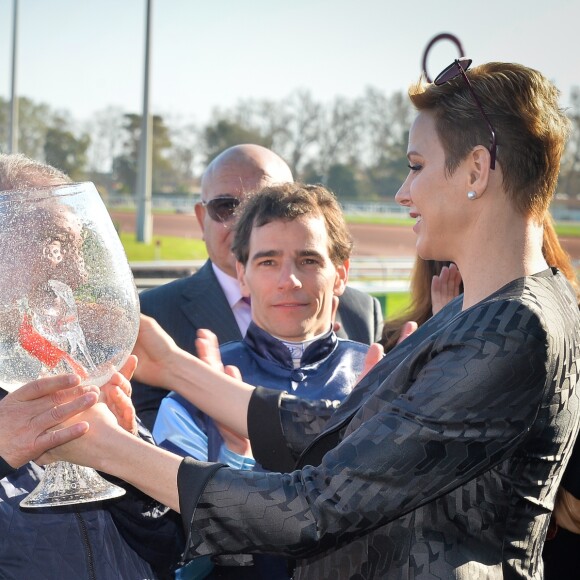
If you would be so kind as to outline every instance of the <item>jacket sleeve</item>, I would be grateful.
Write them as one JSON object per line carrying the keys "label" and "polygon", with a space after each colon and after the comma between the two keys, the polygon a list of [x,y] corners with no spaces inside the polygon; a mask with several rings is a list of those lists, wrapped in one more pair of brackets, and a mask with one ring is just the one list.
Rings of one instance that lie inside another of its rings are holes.
{"label": "jacket sleeve", "polygon": [[476,312],[468,322],[462,317],[452,323],[445,333],[419,349],[394,372],[384,377],[380,365],[371,372],[376,382],[375,390],[354,413],[340,443],[324,455],[320,464],[311,464],[289,474],[244,472],[223,468],[209,473],[207,467],[184,463],[182,476],[188,472],[190,480],[203,480],[193,497],[188,497],[190,519],[183,520],[193,534],[186,550],[189,556],[213,553],[261,552],[281,553],[293,557],[305,557],[349,541],[449,492],[510,456],[519,442],[528,434],[541,405],[549,362],[546,335],[534,317],[516,307],[510,312],[498,312],[496,316]]}
{"label": "jacket sleeve", "polygon": [[179,398],[169,396],[164,398],[161,403],[153,431],[154,438],[158,445],[183,457],[188,456],[204,461],[208,461],[208,439],[207,435],[196,421],[196,417],[192,416],[181,403]]}
{"label": "jacket sleeve", "polygon": [[272,389],[257,387],[252,395],[248,411],[248,431],[254,457],[265,469],[272,471],[288,472],[293,470],[300,455],[306,447],[322,430],[340,402],[323,400],[317,401],[309,401]]}

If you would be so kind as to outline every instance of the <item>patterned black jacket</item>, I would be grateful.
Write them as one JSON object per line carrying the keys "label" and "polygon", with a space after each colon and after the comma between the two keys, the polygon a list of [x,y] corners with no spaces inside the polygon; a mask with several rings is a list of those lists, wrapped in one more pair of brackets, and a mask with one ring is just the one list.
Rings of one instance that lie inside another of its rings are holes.
{"label": "patterned black jacket", "polygon": [[537,275],[515,280],[483,301],[462,312],[459,297],[388,354],[355,389],[336,411],[328,402],[309,402],[257,388],[250,405],[248,423],[255,456],[266,468],[287,471],[296,459],[297,469],[289,473],[240,472],[219,465],[183,460],[178,479],[182,517],[190,530],[189,555],[255,551],[282,553],[297,559],[296,578],[417,578],[466,578],[542,578],[540,554],[555,493],[578,429],[578,368],[580,357],[580,319],[574,294],[560,272],[548,270]]}

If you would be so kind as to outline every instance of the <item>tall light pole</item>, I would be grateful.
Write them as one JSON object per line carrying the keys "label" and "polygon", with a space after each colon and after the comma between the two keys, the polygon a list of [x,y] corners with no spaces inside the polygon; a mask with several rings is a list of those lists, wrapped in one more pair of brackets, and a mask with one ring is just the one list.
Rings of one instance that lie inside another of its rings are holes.
{"label": "tall light pole", "polygon": [[152,0],[146,0],[145,58],[144,69],[143,104],[141,123],[141,131],[137,172],[137,183],[136,192],[138,199],[137,228],[136,237],[138,242],[150,243],[152,238],[151,193],[152,169],[152,121],[149,111],[149,85],[150,51],[151,11]]}
{"label": "tall light pole", "polygon": [[18,19],[18,0],[13,0],[13,16],[12,39],[12,60],[11,83],[11,97],[10,118],[9,137],[8,148],[10,153],[16,153],[18,150],[18,108],[17,85],[17,41]]}

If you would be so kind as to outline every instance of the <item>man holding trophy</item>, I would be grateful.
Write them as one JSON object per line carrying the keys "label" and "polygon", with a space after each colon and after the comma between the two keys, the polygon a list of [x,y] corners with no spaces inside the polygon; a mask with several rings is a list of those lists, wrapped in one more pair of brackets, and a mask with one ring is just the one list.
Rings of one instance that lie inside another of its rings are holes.
{"label": "man holding trophy", "polygon": [[[95,503],[94,497],[61,501],[58,509],[23,509],[21,502],[42,480],[44,468],[33,462],[49,448],[79,436],[88,426],[79,424],[54,431],[50,429],[101,399],[107,403],[122,426],[146,439],[151,437],[127,412],[121,401],[131,393],[127,378],[113,369],[120,368],[129,377],[137,361],[129,355],[138,325],[138,302],[123,252],[105,247],[110,237],[120,247],[109,217],[91,208],[90,213],[104,223],[102,238],[99,224],[93,225],[75,205],[74,193],[88,189],[97,197],[93,184],[72,184],[67,176],[54,168],[19,155],[0,155],[0,212],[2,248],[0,252],[4,281],[0,283],[0,515],[0,574],[2,578],[135,580],[168,577],[184,546],[180,522],[174,513],[126,484],[115,495],[123,495],[118,500]],[[98,322],[109,315],[125,322],[123,338],[117,339]],[[27,200],[28,210],[13,209],[12,202]],[[101,387],[79,385],[83,378]],[[87,253],[94,271],[84,266]],[[52,190],[66,189],[52,199]],[[98,282],[86,283],[91,276]]]}

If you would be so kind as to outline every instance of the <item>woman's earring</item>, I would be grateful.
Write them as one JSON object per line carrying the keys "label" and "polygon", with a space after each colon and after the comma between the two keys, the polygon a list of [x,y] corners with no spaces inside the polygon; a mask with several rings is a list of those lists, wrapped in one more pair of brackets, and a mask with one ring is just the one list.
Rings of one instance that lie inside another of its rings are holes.
{"label": "woman's earring", "polygon": [[469,200],[473,200],[477,198],[477,193],[474,191],[471,191],[467,192],[467,197]]}

